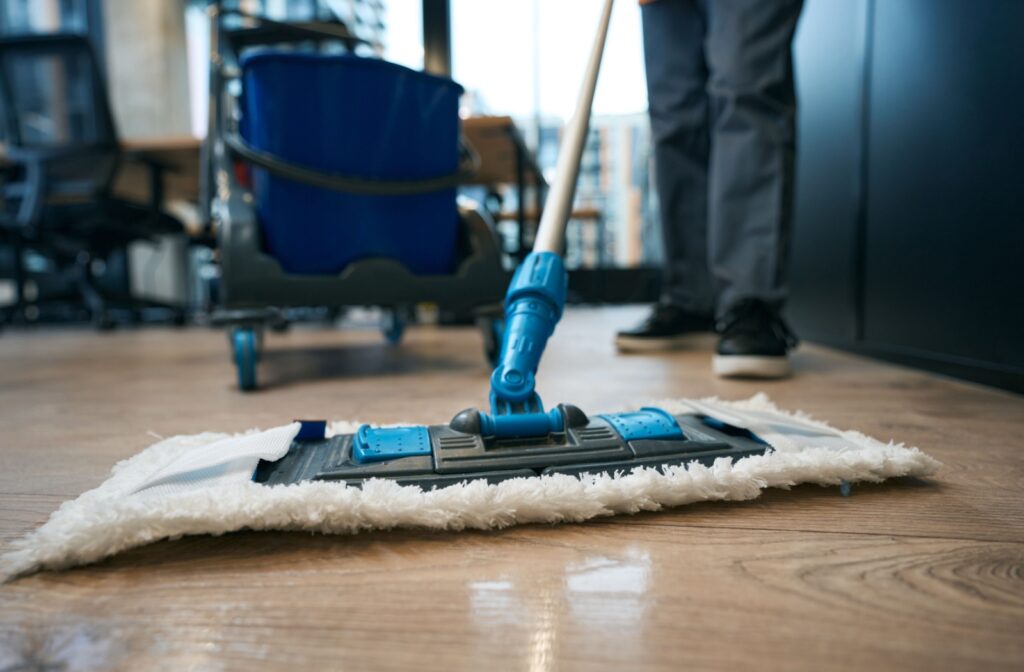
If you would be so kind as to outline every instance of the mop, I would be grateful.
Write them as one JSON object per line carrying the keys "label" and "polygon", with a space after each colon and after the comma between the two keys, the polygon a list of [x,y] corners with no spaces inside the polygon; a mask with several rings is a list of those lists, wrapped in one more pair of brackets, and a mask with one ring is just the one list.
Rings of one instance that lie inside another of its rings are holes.
{"label": "mop", "polygon": [[490,384],[490,408],[461,410],[445,425],[380,427],[312,420],[236,436],[209,434],[170,438],[117,465],[107,482],[60,507],[41,528],[13,544],[0,566],[9,577],[43,569],[57,569],[95,561],[135,546],[188,534],[219,534],[239,530],[305,530],[332,534],[398,528],[450,530],[499,528],[522,523],[580,522],[599,516],[657,510],[698,501],[753,499],[766,487],[787,488],[803,482],[849,487],[849,483],[933,474],[939,464],[919,450],[836,429],[801,414],[780,412],[762,395],[746,401],[675,400],[624,412],[590,415],[568,403],[546,409],[535,389],[537,367],[565,305],[567,278],[562,252],[613,2],[606,0],[575,113],[566,130],[553,182],[531,252],[516,271],[506,294],[506,332]]}

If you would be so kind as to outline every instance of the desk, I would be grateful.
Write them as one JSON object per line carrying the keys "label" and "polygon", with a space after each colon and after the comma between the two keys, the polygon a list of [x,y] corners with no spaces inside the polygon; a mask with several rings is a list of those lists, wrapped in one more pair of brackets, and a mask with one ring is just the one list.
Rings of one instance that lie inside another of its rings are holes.
{"label": "desk", "polygon": [[[126,139],[121,141],[123,160],[115,177],[113,188],[114,194],[121,198],[141,203],[149,203],[156,192],[156,201],[162,205],[197,204],[199,199],[199,167],[201,140],[191,136],[166,136],[160,137]],[[184,212],[182,207],[172,207],[174,214],[185,220],[186,227],[191,231],[199,227],[194,213]],[[0,166],[8,164],[5,145],[0,142]]]}
{"label": "desk", "polygon": [[150,197],[150,171],[147,164],[155,164],[161,167],[164,176],[163,201],[184,201],[190,203],[199,203],[199,168],[201,140],[191,136],[168,136],[163,137],[126,139],[121,142],[126,159],[121,166],[115,181],[114,191],[119,196],[138,201],[147,201]]}
{"label": "desk", "polygon": [[516,187],[518,205],[514,219],[518,227],[518,247],[517,254],[521,259],[531,247],[527,226],[528,221],[538,221],[527,216],[525,193],[528,186],[534,187],[534,212],[541,210],[547,185],[534,157],[527,147],[514,121],[509,116],[484,116],[462,119],[462,130],[466,141],[479,156],[480,164],[476,173],[467,183],[474,185],[496,186],[512,184]]}

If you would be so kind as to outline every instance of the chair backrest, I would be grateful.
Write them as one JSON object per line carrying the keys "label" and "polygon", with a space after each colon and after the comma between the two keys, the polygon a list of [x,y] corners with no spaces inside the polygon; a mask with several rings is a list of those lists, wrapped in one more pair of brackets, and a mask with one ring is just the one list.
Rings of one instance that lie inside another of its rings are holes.
{"label": "chair backrest", "polygon": [[0,104],[2,108],[3,142],[19,156],[44,156],[63,155],[60,161],[53,161],[48,178],[57,191],[105,191],[113,177],[119,155],[118,140],[103,78],[90,43],[84,36],[72,34],[10,36],[0,40]]}

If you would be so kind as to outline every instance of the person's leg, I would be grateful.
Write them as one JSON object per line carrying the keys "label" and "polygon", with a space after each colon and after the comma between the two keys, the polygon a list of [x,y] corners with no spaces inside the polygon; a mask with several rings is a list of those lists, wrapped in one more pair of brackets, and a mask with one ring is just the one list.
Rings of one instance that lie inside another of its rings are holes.
{"label": "person's leg", "polygon": [[791,46],[803,0],[703,0],[708,18],[706,53],[710,73],[708,87],[712,120],[709,186],[709,259],[718,294],[717,312],[721,334],[713,369],[721,375],[777,377],[789,373],[788,351],[797,343],[779,314],[787,294],[785,282],[787,252],[792,206],[796,132],[796,105]]}
{"label": "person's leg", "polygon": [[785,267],[791,215],[796,134],[796,104],[791,45],[803,0],[703,0],[707,8],[708,24],[706,51],[710,73],[708,88],[711,104],[712,126],[709,195],[709,250],[711,269],[719,291],[717,314],[722,315],[743,299],[758,299],[780,308],[786,298]]}
{"label": "person's leg", "polygon": [[707,264],[707,201],[709,146],[709,108],[706,90],[708,73],[704,55],[705,15],[697,0],[658,0],[641,5],[651,134],[654,150],[656,187],[658,195],[664,257],[663,301],[699,314],[712,314],[714,306],[714,297]]}
{"label": "person's leg", "polygon": [[684,344],[687,337],[695,332],[710,330],[714,303],[713,290],[707,263],[707,194],[709,146],[709,110],[706,91],[707,71],[704,56],[705,16],[697,0],[657,0],[641,6],[649,109],[654,157],[654,177],[658,195],[664,259],[661,299],[649,317],[636,327],[619,333],[616,342],[620,350],[627,351],[663,349]]}

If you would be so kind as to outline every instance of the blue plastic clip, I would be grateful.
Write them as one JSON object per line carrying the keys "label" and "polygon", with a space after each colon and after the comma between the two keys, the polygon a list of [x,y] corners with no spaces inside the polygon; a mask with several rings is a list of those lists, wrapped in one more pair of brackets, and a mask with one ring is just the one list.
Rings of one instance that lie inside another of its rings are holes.
{"label": "blue plastic clip", "polygon": [[421,426],[386,428],[375,428],[363,424],[358,430],[353,440],[352,449],[353,459],[358,463],[378,462],[399,458],[431,454],[431,443],[427,427]]}
{"label": "blue plastic clip", "polygon": [[629,441],[641,439],[681,439],[685,437],[675,417],[662,409],[650,407],[645,407],[638,411],[613,414],[608,414],[597,416],[609,422],[624,441]]}

